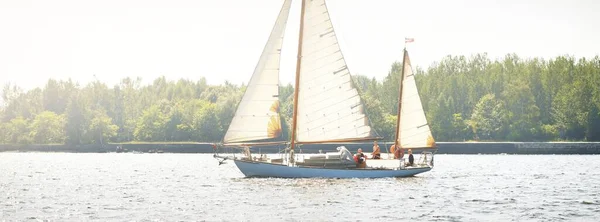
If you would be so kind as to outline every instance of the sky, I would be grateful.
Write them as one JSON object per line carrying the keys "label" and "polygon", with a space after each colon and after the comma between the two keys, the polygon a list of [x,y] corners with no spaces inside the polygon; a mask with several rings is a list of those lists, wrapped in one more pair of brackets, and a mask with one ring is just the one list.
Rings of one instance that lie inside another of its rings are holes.
{"label": "sky", "polygon": [[[123,77],[141,77],[146,84],[163,75],[169,80],[185,79],[198,80],[204,76],[210,84],[220,84],[226,81],[238,84],[248,82],[282,5],[283,0],[105,0],[101,1],[75,0],[32,1],[24,0],[0,0],[0,84],[14,83],[24,89],[43,87],[49,78],[66,80],[70,78],[83,86],[96,78],[110,85],[117,84]],[[327,5],[339,42],[351,73],[382,79],[387,75],[392,63],[401,59],[405,36],[416,39],[408,48],[413,64],[424,69],[448,55],[470,55],[486,52],[491,59],[500,58],[509,53],[515,53],[523,58],[535,57],[550,58],[561,55],[571,55],[577,57],[594,57],[600,53],[600,1],[588,0],[459,0],[455,1],[437,0],[328,0]],[[283,46],[280,79],[284,85],[294,80],[301,1],[295,0],[292,6]]]}

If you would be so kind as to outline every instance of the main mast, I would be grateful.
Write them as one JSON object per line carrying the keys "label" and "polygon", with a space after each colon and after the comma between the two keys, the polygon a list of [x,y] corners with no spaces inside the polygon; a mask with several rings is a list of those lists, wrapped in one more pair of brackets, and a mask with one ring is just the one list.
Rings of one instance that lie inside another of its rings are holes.
{"label": "main mast", "polygon": [[294,163],[294,151],[296,140],[296,133],[297,129],[296,124],[297,124],[298,104],[299,87],[300,77],[300,73],[302,58],[302,48],[303,32],[304,26],[305,4],[305,0],[302,0],[301,13],[300,21],[299,38],[297,58],[296,76],[295,78],[294,99],[293,109],[292,126],[291,144],[290,149],[290,163]]}
{"label": "main mast", "polygon": [[399,95],[398,104],[397,117],[396,130],[394,144],[395,149],[399,149],[400,141],[400,124],[402,105],[403,85],[404,79],[404,75],[406,63],[406,56],[407,52],[405,47],[403,50],[403,60],[401,74],[399,82]]}

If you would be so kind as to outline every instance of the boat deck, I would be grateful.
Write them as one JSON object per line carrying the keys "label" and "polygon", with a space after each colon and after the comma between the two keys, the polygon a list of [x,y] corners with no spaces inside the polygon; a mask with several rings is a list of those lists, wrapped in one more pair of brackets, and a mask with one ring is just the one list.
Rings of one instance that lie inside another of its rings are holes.
{"label": "boat deck", "polygon": [[[326,153],[328,154],[306,154],[302,155],[297,159],[296,166],[308,168],[342,169],[355,169],[374,170],[407,169],[430,168],[427,164],[419,164],[415,163],[414,166],[405,166],[406,158],[401,160],[399,159],[367,159],[365,167],[357,167],[357,164],[353,161],[344,160],[340,159],[338,154]],[[262,156],[259,158],[255,158],[252,160],[244,157],[236,159],[248,162],[264,163],[278,165],[287,166],[287,161],[285,158],[272,156],[270,157],[266,156]]]}

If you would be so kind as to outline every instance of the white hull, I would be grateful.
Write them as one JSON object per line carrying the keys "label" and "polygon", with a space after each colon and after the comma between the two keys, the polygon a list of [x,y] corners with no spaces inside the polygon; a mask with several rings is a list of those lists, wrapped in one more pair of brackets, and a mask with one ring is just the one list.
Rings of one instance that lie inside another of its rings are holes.
{"label": "white hull", "polygon": [[314,167],[289,166],[285,165],[243,160],[234,160],[235,164],[246,177],[268,177],[291,178],[373,178],[396,177],[406,177],[413,176],[420,173],[426,172],[432,169],[431,167],[410,168],[402,169],[371,169],[367,168],[361,169],[334,169]]}

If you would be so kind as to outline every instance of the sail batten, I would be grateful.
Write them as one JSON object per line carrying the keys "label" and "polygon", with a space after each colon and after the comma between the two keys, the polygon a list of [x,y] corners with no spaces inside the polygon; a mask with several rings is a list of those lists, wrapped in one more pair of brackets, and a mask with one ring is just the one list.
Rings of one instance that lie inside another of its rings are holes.
{"label": "sail batten", "polygon": [[297,134],[294,138],[297,143],[315,143],[331,141],[345,142],[352,141],[365,141],[377,138],[376,134],[369,124],[362,102],[350,76],[350,72],[343,56],[324,0],[304,1],[303,33],[301,37],[302,45],[302,52],[298,78],[297,120],[294,126]]}
{"label": "sail batten", "polygon": [[279,76],[281,51],[285,29],[288,20],[291,4],[291,0],[286,0],[283,5],[256,67],[229,127],[223,140],[225,144],[237,143],[268,140],[280,137],[282,131],[281,126],[279,112]]}

